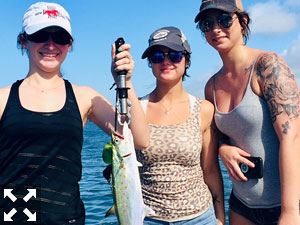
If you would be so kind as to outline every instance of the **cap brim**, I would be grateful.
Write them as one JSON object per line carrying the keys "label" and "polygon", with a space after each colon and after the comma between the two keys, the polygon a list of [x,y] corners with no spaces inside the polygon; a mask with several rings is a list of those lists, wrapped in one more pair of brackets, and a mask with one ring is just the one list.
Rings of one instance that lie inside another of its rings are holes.
{"label": "cap brim", "polygon": [[145,50],[141,58],[144,59],[148,57],[151,53],[152,51],[158,47],[166,47],[171,49],[175,51],[185,51],[184,47],[176,44],[168,43],[159,43],[161,44],[156,44],[149,47]]}
{"label": "cap brim", "polygon": [[56,26],[61,28],[67,31],[70,35],[72,37],[71,31],[68,29],[69,28],[60,24],[55,23],[51,23],[47,22],[48,23],[44,23],[38,24],[34,26],[28,27],[30,28],[25,29],[25,32],[29,35],[30,35],[38,31],[48,27]]}
{"label": "cap brim", "polygon": [[195,23],[197,23],[203,15],[204,13],[205,12],[210,9],[216,9],[221,10],[226,12],[230,12],[232,13],[237,11],[238,9],[235,7],[230,6],[226,5],[221,5],[215,6],[215,5],[213,6],[209,6],[201,10],[197,15],[194,20]]}

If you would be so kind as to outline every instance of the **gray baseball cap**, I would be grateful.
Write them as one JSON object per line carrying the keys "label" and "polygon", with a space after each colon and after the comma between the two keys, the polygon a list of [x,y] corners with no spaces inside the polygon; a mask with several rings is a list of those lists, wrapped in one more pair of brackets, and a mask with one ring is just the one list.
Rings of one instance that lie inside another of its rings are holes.
{"label": "gray baseball cap", "polygon": [[239,10],[243,11],[243,8],[241,0],[202,0],[202,3],[200,7],[200,11],[195,18],[194,22],[197,23],[200,19],[204,12],[209,9],[218,9],[227,12],[232,12],[230,13],[236,12]]}
{"label": "gray baseball cap", "polygon": [[153,32],[150,37],[148,41],[149,42],[149,46],[144,52],[142,56],[142,59],[144,59],[150,55],[152,51],[153,50],[158,46],[164,46],[169,48],[175,51],[187,51],[188,53],[192,53],[191,52],[190,46],[185,36],[181,30],[175,27],[163,27]]}

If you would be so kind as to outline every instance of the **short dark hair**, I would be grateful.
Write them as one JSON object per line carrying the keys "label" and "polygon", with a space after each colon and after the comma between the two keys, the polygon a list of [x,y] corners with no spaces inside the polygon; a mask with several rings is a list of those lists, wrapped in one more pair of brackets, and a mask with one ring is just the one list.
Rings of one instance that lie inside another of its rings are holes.
{"label": "short dark hair", "polygon": [[[248,12],[244,11],[238,11],[234,14],[236,14],[239,20],[239,22],[242,27],[242,33],[244,41],[245,45],[249,39],[250,33],[250,29],[249,25],[251,21],[250,17],[249,16]],[[246,16],[246,20],[244,19]]]}
{"label": "short dark hair", "polygon": [[[191,63],[191,53],[190,53],[186,51],[183,52],[183,53],[185,57],[185,59],[188,63],[188,64],[185,69],[185,71],[182,77],[183,82],[184,81],[186,77],[190,77],[187,73],[187,69],[190,67]],[[149,57],[147,57],[148,65],[151,69],[152,67],[152,65],[150,60]]]}

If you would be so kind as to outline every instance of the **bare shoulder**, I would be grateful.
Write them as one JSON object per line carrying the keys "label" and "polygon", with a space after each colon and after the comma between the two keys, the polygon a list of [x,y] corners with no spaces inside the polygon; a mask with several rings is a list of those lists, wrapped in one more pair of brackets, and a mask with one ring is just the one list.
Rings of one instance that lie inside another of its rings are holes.
{"label": "bare shoulder", "polygon": [[277,78],[280,76],[294,76],[294,75],[291,70],[281,56],[274,52],[262,51],[259,56],[258,61],[257,59],[256,74],[263,82],[267,79],[273,78]]}
{"label": "bare shoulder", "polygon": [[9,94],[11,88],[11,84],[10,86],[8,86],[0,88],[0,95],[7,94]]}
{"label": "bare shoulder", "polygon": [[297,84],[294,74],[287,64],[282,58],[282,57],[277,54],[273,52],[263,52],[260,56],[257,63],[256,74],[260,82],[263,93],[266,100],[268,101],[270,97],[273,97],[277,95],[283,95],[286,97],[290,97],[298,95],[298,91]]}
{"label": "bare shoulder", "polygon": [[210,77],[205,86],[205,99],[207,99],[209,101],[213,103],[214,101],[214,81],[216,78],[217,77],[222,75],[222,68],[224,67],[221,67],[220,70]]}
{"label": "bare shoulder", "polygon": [[105,97],[97,91],[94,89],[88,86],[80,86],[73,84],[72,83],[73,90],[75,94],[77,100],[80,101],[89,101],[87,102],[93,101],[91,100],[98,98],[96,99],[101,99],[105,101],[107,101]]}
{"label": "bare shoulder", "polygon": [[213,102],[213,77],[211,77],[207,82],[205,86],[205,98],[211,102]]}
{"label": "bare shoulder", "polygon": [[92,88],[88,86],[80,86],[73,84],[72,83],[73,90],[80,108],[83,107],[90,109],[92,106],[100,106],[104,104],[106,105],[110,105],[109,101],[102,95],[99,92]]}
{"label": "bare shoulder", "polygon": [[3,101],[6,103],[10,92],[11,86],[7,86],[7,87],[0,88],[0,99],[1,105]]}
{"label": "bare shoulder", "polygon": [[85,96],[88,97],[96,95],[100,95],[101,94],[97,92],[97,91],[92,88],[88,86],[79,86],[75,84],[72,83],[72,86],[76,96],[77,94],[83,97]]}
{"label": "bare shoulder", "polygon": [[89,119],[98,124],[98,125],[103,123],[99,122],[100,118],[104,118],[104,117],[101,112],[107,112],[113,108],[109,101],[102,95],[94,89],[90,87],[86,86],[80,86],[73,84],[72,85],[72,86],[76,99],[79,109],[83,119],[84,123]]}

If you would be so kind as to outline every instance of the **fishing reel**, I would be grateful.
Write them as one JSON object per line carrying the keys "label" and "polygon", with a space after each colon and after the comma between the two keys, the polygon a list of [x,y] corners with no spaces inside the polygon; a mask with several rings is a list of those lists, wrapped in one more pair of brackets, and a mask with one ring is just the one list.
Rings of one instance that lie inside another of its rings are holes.
{"label": "fishing reel", "polygon": [[[118,98],[120,99],[116,101],[116,106],[117,120],[120,125],[124,125],[125,120],[127,123],[128,124],[130,123],[131,119],[130,108],[131,110],[131,101],[129,99],[125,99],[126,101],[126,105],[127,113],[122,112],[122,110],[125,108],[122,108],[122,102],[124,107],[124,99],[122,99]],[[124,116],[124,115],[126,115],[126,121]]]}

